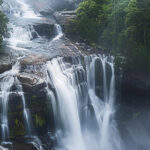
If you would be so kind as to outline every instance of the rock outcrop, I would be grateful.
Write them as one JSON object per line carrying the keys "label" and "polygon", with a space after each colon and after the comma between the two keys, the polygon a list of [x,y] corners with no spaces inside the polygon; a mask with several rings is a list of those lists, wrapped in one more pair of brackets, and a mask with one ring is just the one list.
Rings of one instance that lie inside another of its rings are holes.
{"label": "rock outcrop", "polygon": [[69,24],[67,23],[73,19],[75,19],[76,15],[76,11],[61,11],[59,12],[55,12],[54,15],[56,19],[56,20],[59,24],[63,26],[64,25]]}
{"label": "rock outcrop", "polygon": [[49,38],[53,38],[55,35],[55,31],[54,24],[48,24],[44,23],[46,24],[40,24],[34,25],[34,28],[37,33],[41,36],[43,36]]}

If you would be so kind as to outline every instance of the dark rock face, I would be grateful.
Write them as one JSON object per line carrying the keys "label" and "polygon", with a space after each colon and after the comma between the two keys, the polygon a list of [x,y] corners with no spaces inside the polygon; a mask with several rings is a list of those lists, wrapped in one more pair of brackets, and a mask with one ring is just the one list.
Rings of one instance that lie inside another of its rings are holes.
{"label": "dark rock face", "polygon": [[150,95],[150,79],[148,75],[139,73],[129,72],[125,72],[127,73],[120,72],[121,74],[118,73],[116,76],[116,87],[117,99],[117,103],[122,104],[124,104],[131,107],[138,107],[144,105],[150,105],[150,99],[149,101]]}
{"label": "dark rock face", "polygon": [[9,150],[8,149],[10,150],[12,149],[15,150],[36,150],[36,149],[32,144],[20,143],[14,143],[11,145],[7,145],[3,146],[9,148],[5,150]]}
{"label": "dark rock face", "polygon": [[55,35],[55,31],[54,24],[36,24],[38,25],[34,25],[34,28],[37,33],[41,36],[44,36],[48,38],[53,38]]}
{"label": "dark rock face", "polygon": [[0,74],[11,69],[12,67],[13,62],[14,64],[14,59],[12,55],[11,57],[11,53],[7,54],[3,53],[1,54],[0,52]]}
{"label": "dark rock face", "polygon": [[8,112],[9,128],[10,134],[10,138],[14,140],[19,137],[23,137],[26,133],[26,129],[24,120],[23,109],[23,103],[20,95],[18,94],[20,93],[13,92],[13,93],[9,95]]}
{"label": "dark rock face", "polygon": [[136,95],[143,94],[150,94],[150,78],[147,76],[140,74],[126,74],[123,76],[122,83],[122,90],[130,93],[131,92],[138,94]]}
{"label": "dark rock face", "polygon": [[[22,84],[25,100],[26,106],[26,110],[29,111],[30,125],[32,135],[37,135],[42,137],[43,138],[47,133],[49,131],[53,132],[54,130],[54,121],[51,102],[51,99],[48,98],[47,95],[46,87],[47,85],[45,81],[46,77],[45,66],[46,60],[47,59],[42,56],[37,55],[33,54],[34,55],[29,55],[26,57],[20,60],[21,69],[17,76],[16,76],[21,83]],[[17,85],[16,84],[12,86],[11,92],[12,91],[10,95],[9,94],[8,111],[9,130],[10,132],[10,141],[14,141],[13,148],[15,150],[24,150],[28,149],[30,150],[34,150],[35,148],[29,144],[25,144],[24,141],[25,141],[25,137],[28,135],[27,126],[25,119],[23,106],[23,100],[21,95],[18,91],[17,89]]]}
{"label": "dark rock face", "polygon": [[12,67],[12,65],[10,64],[0,64],[0,74],[11,69]]}

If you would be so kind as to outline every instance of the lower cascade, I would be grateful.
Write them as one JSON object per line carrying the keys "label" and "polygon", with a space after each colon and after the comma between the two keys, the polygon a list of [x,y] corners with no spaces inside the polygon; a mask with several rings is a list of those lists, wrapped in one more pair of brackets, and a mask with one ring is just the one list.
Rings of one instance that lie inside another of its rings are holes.
{"label": "lower cascade", "polygon": [[[75,57],[70,58],[66,60],[67,58],[60,57],[54,58],[46,63],[46,89],[47,97],[52,107],[52,113],[54,120],[54,134],[52,134],[50,138],[53,142],[53,146],[55,149],[70,150],[92,150],[90,149],[99,150],[118,150],[123,149],[123,144],[121,138],[117,129],[117,125],[114,118],[115,112],[115,79],[113,57],[108,56],[96,55],[90,55],[83,58]],[[38,150],[44,150],[43,144],[37,134],[34,132],[33,119],[32,115],[26,104],[26,100],[21,83],[17,77],[17,75],[20,71],[20,64],[16,63],[11,70],[0,74],[1,90],[1,108],[3,108],[0,115],[1,121],[1,135],[2,139],[1,143],[5,144],[11,141],[9,137],[9,120],[8,116],[9,100],[10,94],[17,92],[21,98],[23,108],[22,112],[26,129],[26,133],[25,137],[29,143],[33,144]]]}
{"label": "lower cascade", "polygon": [[[99,55],[93,55],[84,57],[84,64],[83,66],[81,60],[76,58],[72,60],[73,66],[63,61],[63,58],[59,57],[54,59],[47,63],[47,86],[48,96],[51,101],[55,120],[55,127],[56,149],[69,150],[92,150],[90,149],[99,150],[118,150],[123,149],[122,142],[114,119],[115,111],[115,79],[114,70],[113,57],[107,57]],[[99,72],[101,74],[96,74]]]}

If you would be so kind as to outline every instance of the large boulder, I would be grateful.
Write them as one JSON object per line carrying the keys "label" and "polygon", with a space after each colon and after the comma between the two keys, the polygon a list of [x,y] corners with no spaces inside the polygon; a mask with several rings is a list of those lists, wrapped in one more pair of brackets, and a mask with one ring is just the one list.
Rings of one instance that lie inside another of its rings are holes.
{"label": "large boulder", "polygon": [[0,64],[0,74],[11,69],[12,67],[12,65],[11,64],[3,63],[4,64]]}
{"label": "large boulder", "polygon": [[44,66],[47,60],[44,56],[37,54],[31,54],[26,57],[22,58],[20,61],[21,66],[21,70],[19,74],[17,76],[21,83],[22,83],[24,91],[27,92],[35,92],[40,91],[40,90],[45,88],[46,87],[45,78],[46,75]]}
{"label": "large boulder", "polygon": [[43,74],[44,73],[39,73],[40,77],[38,75],[26,73],[20,73],[19,75],[18,73],[18,78],[22,84],[23,86],[24,91],[31,91],[29,92],[34,91],[36,92],[46,87],[46,84],[44,79],[42,78]]}
{"label": "large boulder", "polygon": [[13,62],[14,64],[14,59],[12,55],[11,57],[11,51],[10,54],[0,53],[0,74],[11,69],[12,67]]}
{"label": "large boulder", "polygon": [[21,66],[28,65],[41,65],[45,64],[47,60],[43,55],[32,53],[33,54],[29,54],[29,55],[25,57],[20,60]]}

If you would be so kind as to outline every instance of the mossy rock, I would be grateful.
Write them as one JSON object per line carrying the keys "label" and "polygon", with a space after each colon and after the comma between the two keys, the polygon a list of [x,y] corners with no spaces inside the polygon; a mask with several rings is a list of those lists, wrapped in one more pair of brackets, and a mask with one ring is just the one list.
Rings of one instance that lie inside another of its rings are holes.
{"label": "mossy rock", "polygon": [[13,139],[17,138],[18,137],[22,137],[26,135],[26,128],[24,124],[25,123],[21,121],[17,118],[16,118],[13,123],[13,128],[10,128],[10,138]]}

